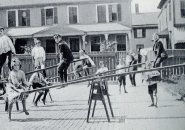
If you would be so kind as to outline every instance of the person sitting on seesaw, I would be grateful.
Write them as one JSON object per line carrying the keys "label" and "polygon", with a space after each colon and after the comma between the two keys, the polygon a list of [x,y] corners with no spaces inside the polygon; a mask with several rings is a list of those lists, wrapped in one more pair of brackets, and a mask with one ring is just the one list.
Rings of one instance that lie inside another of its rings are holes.
{"label": "person sitting on seesaw", "polygon": [[23,111],[26,115],[30,115],[29,114],[26,108],[26,100],[28,96],[28,94],[23,92],[29,90],[30,85],[26,80],[25,74],[24,71],[21,70],[21,64],[20,60],[16,57],[13,57],[11,63],[11,67],[12,71],[10,71],[8,79],[8,83],[6,83],[6,89],[7,99],[9,102],[8,111],[9,115],[9,119],[11,122],[11,113],[13,106],[14,102],[18,102],[16,101],[20,100],[22,101]]}
{"label": "person sitting on seesaw", "polygon": [[[104,73],[108,71],[108,68],[104,66],[104,65],[103,61],[100,61],[99,64],[99,68],[96,72],[96,75],[100,76],[105,75]],[[103,73],[103,74],[102,75],[102,73]]]}
{"label": "person sitting on seesaw", "polygon": [[83,69],[85,72],[85,76],[88,76],[89,74],[89,67],[95,67],[96,66],[94,62],[91,58],[91,57],[86,54],[84,50],[80,50],[79,52],[80,56],[80,59],[85,59],[83,60],[82,61]]}
{"label": "person sitting on seesaw", "polygon": [[[50,83],[46,81],[42,74],[43,73],[37,72],[33,73],[33,74],[30,79],[29,82],[32,86],[33,90],[34,89],[45,87],[48,85],[52,85]],[[42,99],[44,106],[45,104],[45,102],[47,94],[49,91],[49,89],[47,89],[38,91],[39,93],[39,94],[36,99],[34,103],[35,106],[37,106],[37,103],[40,99],[43,94],[44,94],[43,98]],[[37,70],[41,69],[40,66],[38,66],[34,69]]]}

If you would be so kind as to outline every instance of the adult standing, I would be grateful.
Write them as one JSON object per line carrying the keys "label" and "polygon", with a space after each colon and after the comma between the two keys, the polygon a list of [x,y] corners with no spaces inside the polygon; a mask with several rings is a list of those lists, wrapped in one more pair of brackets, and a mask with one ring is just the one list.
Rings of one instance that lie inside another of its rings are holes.
{"label": "adult standing", "polygon": [[168,57],[166,52],[161,41],[159,39],[159,35],[156,33],[154,33],[152,40],[154,43],[153,50],[155,54],[156,58],[154,62],[154,67],[160,67],[160,65],[166,58],[167,60],[167,56]]}
{"label": "adult standing", "polygon": [[55,41],[58,45],[60,53],[60,61],[58,65],[58,72],[60,76],[62,84],[64,82],[67,82],[67,70],[70,64],[73,60],[74,58],[72,52],[66,42],[62,40],[62,36],[58,34],[56,34],[53,36]]}
{"label": "adult standing", "polygon": [[2,68],[5,62],[6,62],[7,56],[8,58],[8,66],[10,70],[12,70],[11,67],[11,63],[12,53],[15,54],[16,54],[14,45],[13,44],[10,38],[4,34],[4,27],[0,26],[0,76],[1,74]]}
{"label": "adult standing", "polygon": [[[132,59],[130,63],[130,66],[136,65],[137,63],[136,55],[133,53],[131,56]],[[135,86],[136,86],[135,75],[137,74],[134,73],[132,74],[130,74],[130,80],[132,85]],[[137,66],[133,66],[135,67],[131,67],[131,71],[137,71]]]}
{"label": "adult standing", "polygon": [[[45,62],[46,58],[45,54],[46,56],[44,48],[41,46],[41,41],[37,39],[34,39],[35,46],[33,48],[31,53],[33,61],[34,61],[34,67],[37,68],[38,68],[39,65],[41,68],[42,69],[46,68],[45,67]],[[44,77],[46,77],[46,72],[44,69],[43,72]]]}
{"label": "adult standing", "polygon": [[142,59],[142,55],[140,53],[141,48],[138,48],[138,63],[141,63]]}

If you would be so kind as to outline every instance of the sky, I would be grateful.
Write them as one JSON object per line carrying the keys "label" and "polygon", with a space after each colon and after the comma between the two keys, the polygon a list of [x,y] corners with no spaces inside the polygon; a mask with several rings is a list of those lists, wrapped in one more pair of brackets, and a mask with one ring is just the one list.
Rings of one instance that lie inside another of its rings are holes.
{"label": "sky", "polygon": [[157,9],[158,3],[159,5],[160,0],[132,0],[132,13],[135,13],[135,4],[138,3],[139,5],[139,11],[140,13],[147,12],[158,12],[161,10]]}

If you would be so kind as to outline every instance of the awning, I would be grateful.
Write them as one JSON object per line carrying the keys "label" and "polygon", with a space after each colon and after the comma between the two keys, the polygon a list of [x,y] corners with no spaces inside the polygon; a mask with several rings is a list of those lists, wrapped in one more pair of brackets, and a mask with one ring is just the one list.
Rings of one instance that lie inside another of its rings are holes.
{"label": "awning", "polygon": [[46,27],[47,26],[43,27],[28,27],[14,28],[9,28],[6,32],[7,35],[11,37],[18,38],[29,38],[33,37],[34,34],[41,31],[45,30],[49,28],[48,26]]}
{"label": "awning", "polygon": [[160,38],[165,38],[169,36],[169,32],[168,29],[164,29],[164,30],[158,33]]}
{"label": "awning", "polygon": [[117,23],[104,23],[102,24],[97,24],[81,25],[68,25],[71,27],[75,29],[80,30],[88,34],[89,35],[98,34],[102,34],[109,33],[107,34],[118,33],[126,33],[130,32],[131,28],[127,27]]}
{"label": "awning", "polygon": [[68,26],[60,25],[56,25],[54,26],[53,26],[45,30],[38,32],[34,34],[34,37],[51,37],[55,34],[57,33],[63,36],[69,36],[80,35],[84,35],[84,32],[70,27]]}

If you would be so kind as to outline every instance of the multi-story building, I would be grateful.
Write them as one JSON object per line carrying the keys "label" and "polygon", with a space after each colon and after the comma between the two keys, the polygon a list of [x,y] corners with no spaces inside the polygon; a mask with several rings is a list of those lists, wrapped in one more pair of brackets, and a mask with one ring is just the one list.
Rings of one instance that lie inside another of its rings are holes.
{"label": "multi-story building", "polygon": [[169,49],[185,49],[185,0],[161,0],[158,6],[159,9],[161,9],[161,11],[158,18],[159,32],[160,36],[164,39],[163,41],[166,48]]}
{"label": "multi-story building", "polygon": [[33,38],[38,37],[41,41],[47,53],[55,53],[57,48],[53,39],[52,36],[56,33],[63,35],[63,39],[68,42],[72,51],[77,53],[80,49],[84,49],[89,52],[94,51],[100,51],[100,45],[104,43],[110,44],[114,42],[114,51],[125,51],[130,48],[131,30],[131,0],[66,0],[12,0],[0,0],[0,25],[7,27],[7,34],[12,38],[15,45],[17,53],[23,53],[23,49],[26,46],[31,46],[33,43]]}
{"label": "multi-story building", "polygon": [[158,20],[157,20],[159,12],[141,13],[137,12],[134,14],[132,14],[132,48],[133,50],[137,50],[139,48],[149,48],[153,46],[153,44],[151,40],[154,33],[158,32]]}

